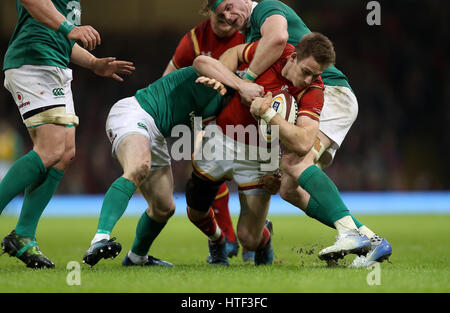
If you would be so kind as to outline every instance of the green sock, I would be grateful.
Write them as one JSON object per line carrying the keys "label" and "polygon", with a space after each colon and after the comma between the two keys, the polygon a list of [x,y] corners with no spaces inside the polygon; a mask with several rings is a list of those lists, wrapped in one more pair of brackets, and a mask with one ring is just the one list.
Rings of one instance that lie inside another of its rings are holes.
{"label": "green sock", "polygon": [[134,241],[132,247],[131,251],[136,254],[142,256],[146,256],[154,240],[160,233],[167,223],[160,223],[155,221],[148,216],[146,212],[144,212],[141,217],[137,225],[136,232],[136,236]]}
{"label": "green sock", "polygon": [[56,191],[58,185],[64,174],[64,172],[50,167],[44,180],[41,182],[33,184],[26,188],[21,213],[15,230],[18,235],[24,237],[35,238],[35,235],[38,222],[44,210]]}
{"label": "green sock", "polygon": [[135,192],[137,188],[134,183],[124,177],[120,177],[111,185],[105,196],[102,207],[98,224],[97,233],[103,233],[110,234],[112,230],[117,222],[121,217],[125,211],[128,205],[129,201]]}
{"label": "green sock", "polygon": [[311,214],[311,216],[328,226],[333,225],[338,220],[351,214],[345,205],[336,186],[326,174],[316,166],[312,165],[305,170],[300,176],[297,181],[300,187],[306,190],[311,196],[315,200],[316,204],[312,203],[308,205],[308,215]]}
{"label": "green sock", "polygon": [[18,159],[9,170],[3,179],[0,184],[0,214],[11,200],[27,188],[31,184],[43,178],[47,171],[40,157],[36,152],[32,150],[27,154]]}
{"label": "green sock", "polygon": [[[315,219],[324,224],[332,228],[335,228],[334,224],[330,224],[328,220],[321,220],[321,210],[320,206],[317,202],[313,197],[310,197],[305,213],[310,217]],[[355,218],[356,217],[351,216],[357,227],[359,228],[363,226],[364,225]]]}

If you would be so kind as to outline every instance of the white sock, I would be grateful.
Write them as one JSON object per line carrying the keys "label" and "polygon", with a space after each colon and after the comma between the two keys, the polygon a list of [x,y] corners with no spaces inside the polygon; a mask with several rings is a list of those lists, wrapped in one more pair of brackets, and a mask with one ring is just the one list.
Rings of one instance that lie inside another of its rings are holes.
{"label": "white sock", "polygon": [[143,264],[148,260],[148,256],[141,256],[134,253],[130,250],[127,255],[134,264]]}
{"label": "white sock", "polygon": [[374,236],[375,236],[375,233],[372,231],[367,227],[363,225],[363,226],[360,227],[359,230],[362,234],[366,236],[370,239]]}
{"label": "white sock", "polygon": [[339,234],[341,234],[347,232],[351,230],[357,230],[357,228],[351,216],[346,216],[334,222],[334,225]]}
{"label": "white sock", "polygon": [[91,240],[91,245],[92,245],[101,240],[105,239],[109,240],[110,239],[110,235],[109,234],[101,233],[96,233],[92,241]]}

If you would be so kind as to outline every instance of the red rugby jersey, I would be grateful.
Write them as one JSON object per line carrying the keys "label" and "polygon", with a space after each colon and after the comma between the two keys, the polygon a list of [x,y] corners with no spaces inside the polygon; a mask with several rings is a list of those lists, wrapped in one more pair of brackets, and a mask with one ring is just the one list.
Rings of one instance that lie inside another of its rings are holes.
{"label": "red rugby jersey", "polygon": [[[283,52],[282,56],[267,70],[256,79],[255,83],[263,86],[266,92],[270,91],[273,93],[282,90],[288,91],[297,100],[298,108],[298,116],[304,115],[318,121],[324,104],[324,85],[320,77],[305,88],[297,88],[289,81],[281,75],[282,70],[291,54],[295,51],[295,46],[288,44]],[[236,93],[231,101],[223,110],[216,119],[216,123],[221,127],[225,133],[226,125],[242,125],[245,127],[249,125],[257,125],[257,122],[250,113],[249,107],[242,103],[239,93]],[[243,52],[243,59],[245,62],[240,69],[248,67],[254,56],[258,41],[246,46]],[[238,140],[236,135],[233,139]],[[248,144],[248,137],[245,142]]]}
{"label": "red rugby jersey", "polygon": [[174,66],[178,69],[192,65],[195,58],[200,55],[207,55],[217,59],[228,49],[234,46],[245,43],[245,36],[237,31],[233,36],[225,38],[221,38],[216,35],[212,29],[210,19],[208,19],[191,30],[183,37],[177,47],[174,55],[172,59]]}

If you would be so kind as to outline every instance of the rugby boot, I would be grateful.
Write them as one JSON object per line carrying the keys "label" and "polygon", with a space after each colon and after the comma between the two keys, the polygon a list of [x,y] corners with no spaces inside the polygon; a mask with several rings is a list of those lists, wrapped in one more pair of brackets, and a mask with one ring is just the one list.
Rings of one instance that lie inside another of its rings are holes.
{"label": "rugby boot", "polygon": [[352,268],[358,268],[365,267],[367,268],[372,266],[378,262],[381,263],[385,260],[388,260],[392,253],[392,248],[387,240],[376,235],[375,235],[370,239],[371,245],[371,249],[366,256],[357,256],[349,267]]}
{"label": "rugby boot", "polygon": [[[229,240],[225,238],[226,251],[228,258],[232,258],[233,256],[237,256],[239,251],[239,244],[237,240],[233,241],[227,241]],[[211,263],[212,259],[211,255],[208,255],[207,259],[206,260],[207,263]]]}
{"label": "rugby boot", "polygon": [[338,235],[335,243],[331,246],[324,249],[320,251],[318,255],[319,259],[326,261],[335,261],[342,258],[348,254],[355,254],[359,256],[363,255],[364,256],[370,251],[371,247],[370,241],[367,236],[363,235],[357,230],[352,230]]}
{"label": "rugby boot", "polygon": [[213,265],[217,265],[228,266],[229,264],[227,256],[226,244],[225,240],[223,243],[209,241],[208,243],[210,256],[211,258],[209,264]]}
{"label": "rugby boot", "polygon": [[250,251],[246,249],[243,248],[242,251],[242,260],[245,262],[254,262],[255,253],[254,251]]}
{"label": "rugby boot", "polygon": [[270,237],[268,241],[265,246],[261,248],[256,250],[254,254],[254,262],[256,266],[261,265],[271,265],[273,262],[273,250],[272,245],[273,227],[272,223],[270,220],[266,220],[265,225],[268,229],[270,233]]}
{"label": "rugby boot", "polygon": [[129,259],[128,253],[123,260],[122,263],[123,266],[160,266],[171,267],[174,265],[169,262],[161,260],[150,255],[147,256],[147,260],[141,264],[134,263],[130,258]]}
{"label": "rugby boot", "polygon": [[16,257],[26,264],[28,268],[40,269],[45,268],[51,269],[55,267],[54,263],[50,260],[41,252],[39,247],[35,239],[20,236],[13,231],[2,240],[2,247],[3,253],[8,253],[12,257]]}
{"label": "rugby boot", "polygon": [[115,258],[120,252],[122,248],[120,243],[114,242],[116,238],[108,239],[104,239],[97,242],[91,245],[83,257],[83,262],[91,266],[91,267],[97,264],[102,258],[106,259],[111,258]]}

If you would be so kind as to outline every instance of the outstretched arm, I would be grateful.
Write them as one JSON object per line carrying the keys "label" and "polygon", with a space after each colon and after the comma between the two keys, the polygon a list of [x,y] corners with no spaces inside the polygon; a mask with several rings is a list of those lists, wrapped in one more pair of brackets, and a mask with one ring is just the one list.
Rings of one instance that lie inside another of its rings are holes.
{"label": "outstretched arm", "polygon": [[59,31],[66,35],[68,39],[76,41],[78,40],[82,42],[83,46],[87,49],[92,50],[102,42],[99,34],[92,26],[75,26],[71,24],[66,20],[65,16],[58,11],[51,0],[20,0],[21,3],[34,19],[45,26],[57,31]]}
{"label": "outstretched arm", "polygon": [[123,79],[120,75],[130,75],[135,69],[132,62],[124,61],[118,61],[113,57],[102,58],[98,58],[93,55],[88,51],[77,44],[75,44],[72,51],[71,58],[71,62],[80,66],[88,69],[92,71],[96,74],[103,77],[110,77],[122,83]]}

